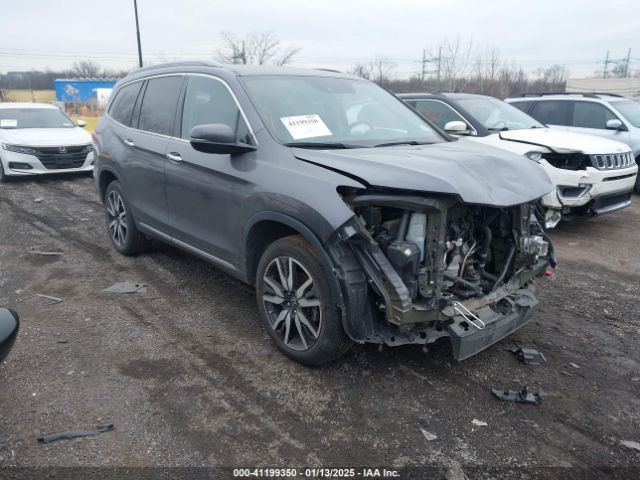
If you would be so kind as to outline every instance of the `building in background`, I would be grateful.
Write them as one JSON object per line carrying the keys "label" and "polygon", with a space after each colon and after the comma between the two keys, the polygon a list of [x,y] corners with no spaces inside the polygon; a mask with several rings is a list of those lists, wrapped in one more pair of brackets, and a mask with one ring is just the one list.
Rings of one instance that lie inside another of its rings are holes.
{"label": "building in background", "polygon": [[567,79],[566,92],[592,92],[611,93],[631,97],[636,97],[640,96],[640,77],[629,77],[625,78],[593,78]]}
{"label": "building in background", "polygon": [[104,108],[113,87],[117,80],[112,78],[75,78],[73,79],[58,79],[54,80],[54,86],[56,97],[56,102],[68,113],[74,115],[99,115]]}

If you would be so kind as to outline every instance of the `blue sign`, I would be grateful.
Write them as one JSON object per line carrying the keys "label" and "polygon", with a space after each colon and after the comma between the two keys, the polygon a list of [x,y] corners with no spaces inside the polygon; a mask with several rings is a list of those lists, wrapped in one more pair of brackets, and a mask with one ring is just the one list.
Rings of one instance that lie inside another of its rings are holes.
{"label": "blue sign", "polygon": [[63,102],[84,102],[95,101],[97,97],[96,89],[103,88],[112,88],[116,82],[115,80],[71,79],[57,79],[53,81],[56,94],[56,100]]}

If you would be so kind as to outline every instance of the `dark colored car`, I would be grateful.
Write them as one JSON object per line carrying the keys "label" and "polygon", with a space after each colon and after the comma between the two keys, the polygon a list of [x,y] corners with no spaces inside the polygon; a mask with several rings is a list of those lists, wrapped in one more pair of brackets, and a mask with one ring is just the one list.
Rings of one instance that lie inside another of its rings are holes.
{"label": "dark colored car", "polygon": [[95,181],[105,204],[108,230],[114,247],[125,256],[145,251],[151,238],[167,242],[192,252],[256,288],[259,315],[277,346],[289,357],[306,365],[318,365],[342,355],[354,341],[393,345],[429,343],[449,335],[455,358],[464,360],[527,323],[537,306],[532,283],[553,261],[552,248],[533,211],[535,201],[554,187],[537,163],[490,147],[455,142],[389,93],[369,82],[334,72],[269,67],[227,66],[205,63],[181,63],[140,69],[118,82],[107,111],[97,128]]}
{"label": "dark colored car", "polygon": [[0,362],[5,360],[14,344],[19,330],[19,318],[16,312],[12,310],[4,308],[0,308]]}

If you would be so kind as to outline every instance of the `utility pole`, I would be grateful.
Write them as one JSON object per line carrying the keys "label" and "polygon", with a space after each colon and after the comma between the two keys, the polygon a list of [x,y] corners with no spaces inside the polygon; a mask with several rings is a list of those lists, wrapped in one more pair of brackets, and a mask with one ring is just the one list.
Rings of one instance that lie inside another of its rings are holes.
{"label": "utility pole", "polygon": [[442,51],[442,46],[439,47],[439,52],[437,60],[437,90],[440,91],[441,87],[440,88],[441,78],[441,71]]}
{"label": "utility pole", "polygon": [[143,67],[142,54],[140,36],[139,26],[138,13],[137,4],[137,0],[134,0],[134,5],[135,19],[136,27],[137,43],[138,55],[139,67],[141,68]]}
{"label": "utility pole", "polygon": [[426,56],[426,49],[423,49],[423,52],[421,66],[422,64],[421,73],[421,83],[424,87],[425,76],[426,72],[426,65],[427,61]]}
{"label": "utility pole", "polygon": [[607,49],[606,59],[605,57],[603,73],[603,78],[607,78],[608,68],[608,64],[610,63],[609,56],[609,52]]}
{"label": "utility pole", "polygon": [[630,77],[630,65],[631,51],[631,47],[630,49],[629,47],[627,56],[625,60],[625,67],[624,76],[626,77]]}

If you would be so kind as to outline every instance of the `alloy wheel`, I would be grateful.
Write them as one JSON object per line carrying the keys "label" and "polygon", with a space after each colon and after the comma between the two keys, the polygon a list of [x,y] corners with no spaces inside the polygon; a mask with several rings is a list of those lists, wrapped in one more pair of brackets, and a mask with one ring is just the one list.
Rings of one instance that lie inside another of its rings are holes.
{"label": "alloy wheel", "polygon": [[113,190],[108,193],[106,202],[107,220],[109,232],[112,239],[118,247],[123,248],[126,242],[128,230],[127,223],[127,215],[124,203],[121,195],[117,191]]}
{"label": "alloy wheel", "polygon": [[268,321],[272,329],[284,344],[289,348],[299,351],[307,350],[313,346],[317,340],[322,326],[322,306],[314,288],[314,279],[306,268],[297,260],[288,256],[280,256],[272,260],[267,267],[263,276],[263,287],[262,296]]}

